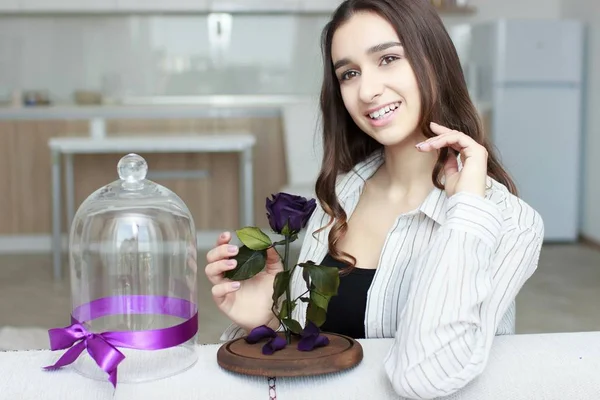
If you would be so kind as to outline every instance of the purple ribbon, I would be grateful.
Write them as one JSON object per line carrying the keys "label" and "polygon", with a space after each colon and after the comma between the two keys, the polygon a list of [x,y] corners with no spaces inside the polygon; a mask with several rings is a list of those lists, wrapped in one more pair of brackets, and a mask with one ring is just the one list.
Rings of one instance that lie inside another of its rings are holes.
{"label": "purple ribbon", "polygon": [[[71,316],[72,325],[64,328],[49,329],[51,351],[70,348],[55,364],[44,368],[48,370],[54,370],[73,363],[86,348],[98,366],[108,374],[109,380],[116,389],[117,381],[117,366],[126,358],[116,347],[146,350],[153,350],[169,348],[184,343],[192,338],[198,330],[198,315],[196,305],[186,300],[162,296],[151,296],[134,295],[130,296],[117,296],[98,299],[78,307],[74,310]],[[178,325],[162,329],[138,331],[126,331],[95,333],[89,332],[81,321],[88,321],[105,316],[118,314],[158,314],[175,316],[187,320]]]}

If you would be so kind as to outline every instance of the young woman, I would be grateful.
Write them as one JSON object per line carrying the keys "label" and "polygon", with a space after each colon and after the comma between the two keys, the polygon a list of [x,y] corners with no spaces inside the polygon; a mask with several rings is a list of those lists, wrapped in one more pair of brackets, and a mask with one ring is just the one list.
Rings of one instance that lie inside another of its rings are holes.
{"label": "young woman", "polygon": [[[358,338],[395,338],[384,365],[397,394],[410,398],[433,398],[450,394],[463,387],[484,370],[494,335],[514,333],[515,297],[536,268],[543,239],[543,222],[538,213],[517,197],[515,187],[485,139],[476,109],[470,100],[456,51],[435,9],[425,0],[347,0],[339,6],[323,33],[322,42],[325,69],[321,95],[323,125],[324,157],[316,188],[318,205],[308,225],[299,260],[338,266],[342,271],[338,296],[332,298],[322,330],[345,334]],[[237,247],[228,245],[231,235],[225,232],[207,256],[206,274],[213,285],[214,301],[234,323],[223,335],[223,340],[239,336],[264,323],[276,329],[278,325],[270,310],[273,278],[283,268],[275,251],[269,253],[266,270],[250,280],[241,283],[224,280],[223,272],[236,266],[228,258],[237,253]],[[300,274],[294,277],[293,298],[302,293],[305,284]],[[294,318],[303,323],[306,309],[301,302],[294,311]]]}

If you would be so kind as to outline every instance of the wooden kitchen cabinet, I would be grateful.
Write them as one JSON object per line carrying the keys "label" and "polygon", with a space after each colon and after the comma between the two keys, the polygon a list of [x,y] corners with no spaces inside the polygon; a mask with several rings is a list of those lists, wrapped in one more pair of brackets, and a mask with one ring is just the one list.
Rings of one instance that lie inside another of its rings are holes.
{"label": "wooden kitchen cabinet", "polygon": [[51,232],[51,182],[50,178],[51,164],[51,158],[47,142],[51,137],[62,136],[83,136],[86,131],[86,123],[77,121],[10,121],[0,121],[0,194],[0,235],[18,234],[29,235]]}
{"label": "wooden kitchen cabinet", "polygon": [[[0,122],[0,192],[0,235],[31,235],[50,234],[52,228],[51,159],[47,143],[51,137],[76,136],[88,136],[88,126],[86,120],[5,120]],[[211,118],[176,120],[112,120],[107,123],[108,136],[188,134],[192,135],[233,133],[244,131],[255,135],[257,141],[254,150],[254,205],[255,223],[261,226],[268,226],[265,211],[265,199],[285,186],[287,178],[281,118],[275,117],[225,118]],[[240,227],[238,192],[239,157],[234,153],[200,155],[192,154],[140,154],[147,160],[150,170],[187,169],[206,169],[210,175],[203,180],[156,180],[174,192],[188,205],[198,230],[235,229]],[[117,179],[117,163],[124,154],[106,154],[102,155],[79,155],[74,157],[75,209],[96,189]],[[66,216],[63,216],[63,231],[67,232]]]}

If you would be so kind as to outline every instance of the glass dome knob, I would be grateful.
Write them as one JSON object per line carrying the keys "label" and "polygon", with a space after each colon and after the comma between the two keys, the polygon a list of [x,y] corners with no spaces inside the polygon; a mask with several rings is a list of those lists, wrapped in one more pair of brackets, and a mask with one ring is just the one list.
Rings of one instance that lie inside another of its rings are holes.
{"label": "glass dome knob", "polygon": [[144,158],[136,154],[132,153],[121,158],[117,166],[118,174],[124,185],[129,188],[138,188],[142,186],[147,174],[148,166]]}

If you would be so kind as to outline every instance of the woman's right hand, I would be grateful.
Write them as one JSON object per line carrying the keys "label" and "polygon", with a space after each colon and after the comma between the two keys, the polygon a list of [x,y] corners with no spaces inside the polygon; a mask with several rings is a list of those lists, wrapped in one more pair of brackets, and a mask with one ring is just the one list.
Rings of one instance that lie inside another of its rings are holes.
{"label": "woman's right hand", "polygon": [[228,232],[224,232],[218,238],[216,247],[208,252],[206,258],[208,263],[205,269],[206,276],[213,286],[212,291],[213,298],[218,308],[234,323],[249,332],[256,327],[266,325],[274,329],[279,328],[279,322],[271,311],[272,303],[273,285],[276,274],[283,270],[283,265],[277,252],[272,248],[267,249],[266,268],[250,279],[239,282],[230,280],[224,277],[224,272],[234,269],[237,261],[228,258],[237,255],[239,247],[229,244],[232,235]]}

